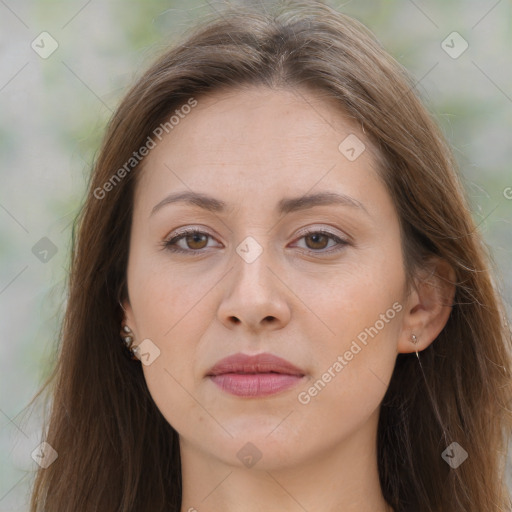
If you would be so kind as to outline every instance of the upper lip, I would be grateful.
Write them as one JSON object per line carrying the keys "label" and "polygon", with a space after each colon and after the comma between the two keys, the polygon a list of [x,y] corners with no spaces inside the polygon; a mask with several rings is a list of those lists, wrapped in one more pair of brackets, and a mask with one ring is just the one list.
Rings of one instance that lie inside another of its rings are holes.
{"label": "upper lip", "polygon": [[237,353],[220,360],[207,372],[207,376],[214,376],[229,373],[249,374],[266,373],[277,373],[291,375],[304,376],[304,372],[293,364],[286,360],[270,353],[262,353],[254,355],[250,355],[241,353]]}

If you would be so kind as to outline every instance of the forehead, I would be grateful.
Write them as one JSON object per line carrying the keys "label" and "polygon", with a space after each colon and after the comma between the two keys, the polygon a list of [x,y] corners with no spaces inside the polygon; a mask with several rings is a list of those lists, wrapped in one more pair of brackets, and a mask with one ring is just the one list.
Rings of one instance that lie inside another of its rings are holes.
{"label": "forehead", "polygon": [[[186,115],[181,116],[178,124],[156,144],[144,161],[136,195],[151,195],[153,200],[166,191],[178,188],[204,191],[214,189],[236,200],[237,190],[252,191],[256,194],[267,195],[273,191],[292,190],[304,193],[316,184],[328,188],[342,180],[348,188],[360,188],[368,185],[368,179],[375,179],[376,167],[373,148],[355,122],[347,117],[335,100],[306,89],[274,89],[252,86],[247,88],[222,91],[197,98],[197,105]],[[351,160],[355,153],[358,158]]]}

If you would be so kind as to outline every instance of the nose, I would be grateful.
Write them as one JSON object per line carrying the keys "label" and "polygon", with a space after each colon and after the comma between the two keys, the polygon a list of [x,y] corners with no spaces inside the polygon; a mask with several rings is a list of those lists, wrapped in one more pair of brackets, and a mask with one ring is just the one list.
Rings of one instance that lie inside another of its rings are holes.
{"label": "nose", "polygon": [[289,323],[291,316],[291,307],[290,302],[291,292],[287,293],[286,286],[276,276],[279,272],[273,264],[265,249],[256,260],[249,263],[236,254],[233,270],[226,277],[226,290],[218,309],[217,314],[218,318],[227,328],[232,329],[237,326],[253,333],[269,330],[281,329]]}

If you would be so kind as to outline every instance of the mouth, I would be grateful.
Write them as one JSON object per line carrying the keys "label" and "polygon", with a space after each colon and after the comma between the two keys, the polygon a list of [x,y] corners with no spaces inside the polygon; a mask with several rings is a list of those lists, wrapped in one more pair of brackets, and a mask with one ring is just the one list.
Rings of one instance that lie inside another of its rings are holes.
{"label": "mouth", "polygon": [[306,376],[303,371],[288,361],[272,354],[263,353],[252,356],[240,353],[218,361],[208,372],[206,376],[223,391],[236,396],[245,397],[259,397],[271,395],[287,390],[297,385]]}

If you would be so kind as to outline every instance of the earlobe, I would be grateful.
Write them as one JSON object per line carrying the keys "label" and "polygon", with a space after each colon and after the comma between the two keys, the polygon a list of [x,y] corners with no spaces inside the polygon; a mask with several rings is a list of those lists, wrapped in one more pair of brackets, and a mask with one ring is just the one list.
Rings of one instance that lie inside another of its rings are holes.
{"label": "earlobe", "polygon": [[136,337],[136,330],[133,315],[132,309],[128,299],[123,301],[119,301],[119,305],[124,312],[124,316],[121,322],[120,331],[120,336],[125,346],[130,353],[133,360],[139,359],[137,356],[137,345],[135,345]]}
{"label": "earlobe", "polygon": [[122,323],[123,325],[127,325],[130,329],[134,330],[135,329],[135,325],[132,308],[131,306],[128,298],[127,298],[122,301],[119,301],[119,304],[124,313],[124,315]]}
{"label": "earlobe", "polygon": [[[436,339],[447,323],[452,310],[456,287],[455,282],[455,273],[449,262],[437,257],[432,257],[429,262],[428,267],[418,277],[411,292],[403,320],[402,329],[397,348],[399,353],[407,353],[424,350]],[[414,346],[411,341],[415,336],[417,341]]]}

